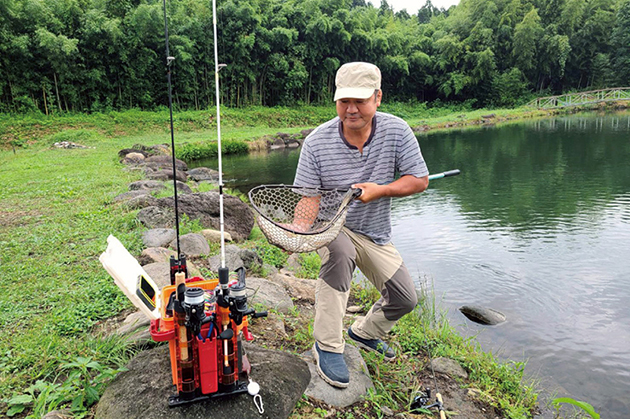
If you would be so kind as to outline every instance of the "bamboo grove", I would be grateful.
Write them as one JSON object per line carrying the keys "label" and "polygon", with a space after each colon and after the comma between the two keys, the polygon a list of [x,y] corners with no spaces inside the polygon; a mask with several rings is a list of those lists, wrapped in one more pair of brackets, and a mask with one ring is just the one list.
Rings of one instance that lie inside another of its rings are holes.
{"label": "bamboo grove", "polygon": [[[279,105],[326,103],[332,99],[335,70],[344,62],[357,60],[375,62],[383,71],[386,100],[468,102],[472,106],[512,106],[536,95],[630,84],[630,0],[465,0],[447,10],[437,9],[428,1],[417,10],[395,12],[385,1],[377,7],[362,0],[218,0],[219,56],[228,67],[221,72],[223,102],[228,106]],[[153,109],[166,104],[163,9],[161,0],[0,0],[0,112],[42,111],[48,113],[101,111],[132,108]],[[178,109],[203,109],[214,105],[214,76],[211,0],[167,0],[171,53],[176,58],[173,65],[174,101]]]}

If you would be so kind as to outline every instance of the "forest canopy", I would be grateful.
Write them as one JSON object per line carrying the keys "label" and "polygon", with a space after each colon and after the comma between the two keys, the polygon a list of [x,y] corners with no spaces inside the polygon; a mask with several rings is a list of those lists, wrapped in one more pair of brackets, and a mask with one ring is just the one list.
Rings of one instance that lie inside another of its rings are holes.
{"label": "forest canopy", "polygon": [[[346,61],[366,61],[376,63],[383,72],[383,89],[386,100],[468,102],[473,106],[513,106],[529,97],[578,90],[630,85],[630,0],[465,0],[447,10],[438,9],[428,1],[418,10],[394,12],[385,0],[378,7],[362,0],[217,0],[219,58],[227,67],[221,71],[222,102],[229,106],[329,103],[333,95],[335,70]],[[163,2],[159,0],[1,0],[0,13],[0,112],[84,112],[134,108],[151,109],[167,104]],[[211,0],[166,0],[171,54],[175,59],[172,68],[174,102],[179,109],[203,109],[214,105],[214,54]]]}

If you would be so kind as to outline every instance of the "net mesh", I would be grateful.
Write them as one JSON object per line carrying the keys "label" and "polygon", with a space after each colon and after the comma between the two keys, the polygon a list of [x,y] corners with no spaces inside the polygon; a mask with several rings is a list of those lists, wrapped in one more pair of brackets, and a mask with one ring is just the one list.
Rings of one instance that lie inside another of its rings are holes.
{"label": "net mesh", "polygon": [[262,231],[270,243],[288,251],[298,253],[310,252],[326,245],[336,238],[344,224],[348,207],[354,198],[360,194],[360,190],[354,189],[344,190],[336,189],[310,188],[287,185],[261,185],[249,191],[249,198],[257,216],[258,223]]}

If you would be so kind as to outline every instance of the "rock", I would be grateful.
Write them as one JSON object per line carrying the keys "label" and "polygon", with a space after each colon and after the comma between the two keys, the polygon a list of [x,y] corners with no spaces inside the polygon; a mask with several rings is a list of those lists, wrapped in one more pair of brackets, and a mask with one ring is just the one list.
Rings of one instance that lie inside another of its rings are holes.
{"label": "rock", "polygon": [[291,141],[290,139],[286,145],[287,148],[296,148],[300,147],[301,143],[299,141],[292,139]]}
{"label": "rock", "polygon": [[[155,262],[144,265],[143,268],[160,289],[167,285],[170,285],[170,263],[168,260],[163,262]],[[188,260],[187,261],[188,278],[197,277],[202,277],[200,271],[192,261]]]}
{"label": "rock", "polygon": [[373,383],[367,372],[367,366],[360,354],[359,349],[353,346],[346,344],[344,352],[344,359],[348,367],[350,374],[350,384],[348,388],[342,389],[332,387],[319,376],[315,362],[312,355],[312,350],[304,353],[301,356],[308,364],[311,374],[311,380],[304,394],[316,400],[338,408],[344,408],[362,400],[366,395],[369,389],[374,387]]}
{"label": "rock", "polygon": [[145,160],[145,156],[143,154],[136,152],[132,152],[125,155],[122,161],[123,164],[140,164]]}
{"label": "rock", "polygon": [[454,360],[449,358],[440,357],[432,360],[432,364],[434,371],[440,373],[445,374],[452,378],[459,378],[464,379],[468,378],[468,374],[461,366],[458,362]]}
{"label": "rock", "polygon": [[192,179],[198,182],[206,181],[207,182],[214,182],[218,181],[218,171],[205,167],[199,167],[187,171],[187,175]]}
{"label": "rock", "polygon": [[350,306],[346,308],[346,311],[349,313],[359,313],[363,311],[363,307],[362,306],[358,306],[354,305],[356,306]]}
{"label": "rock", "polygon": [[268,277],[272,277],[272,276],[277,274],[278,273],[278,269],[274,266],[267,263],[263,263],[262,267],[264,272],[266,272]]}
{"label": "rock", "polygon": [[287,335],[284,322],[281,317],[273,313],[269,313],[267,317],[261,322],[261,327],[257,329],[259,334],[267,339],[277,340],[286,338],[289,335]]}
{"label": "rock", "polygon": [[479,306],[466,306],[459,307],[459,311],[463,313],[467,318],[474,322],[486,325],[496,325],[502,323],[506,321],[505,315],[500,312],[493,309]]}
{"label": "rock", "polygon": [[[152,171],[150,170],[146,172],[147,178],[161,181],[172,180],[173,178],[173,171],[168,169],[160,169]],[[185,173],[181,171],[176,170],[175,174],[176,180],[183,182],[187,182],[187,177]]]}
{"label": "rock", "polygon": [[171,285],[170,272],[170,262],[156,262],[154,263],[150,263],[142,267],[145,271],[160,289],[167,285]]}
{"label": "rock", "polygon": [[141,181],[132,182],[128,187],[129,191],[142,190],[158,190],[167,189],[163,182],[152,180],[139,180]]}
{"label": "rock", "polygon": [[209,416],[244,419],[280,419],[288,417],[301,397],[310,379],[309,369],[302,359],[287,353],[265,349],[245,342],[244,347],[252,367],[252,377],[260,386],[260,392],[264,405],[264,414],[260,414],[247,393],[230,397],[222,397],[169,409],[167,399],[173,392],[168,346],[164,345],[142,352],[135,356],[127,366],[128,370],[118,375],[107,387],[96,408],[95,417],[102,419],[139,418],[164,419],[203,419]]}
{"label": "rock", "polygon": [[115,332],[119,335],[123,335],[128,334],[137,330],[141,328],[147,329],[150,323],[150,319],[145,316],[142,312],[136,311],[127,316],[121,325]]}
{"label": "rock", "polygon": [[[231,269],[229,270],[235,271],[241,267],[244,267],[244,263],[240,256],[241,250],[238,246],[234,245],[226,245],[225,248],[225,257],[226,265]],[[216,255],[208,258],[209,269],[214,272],[218,272],[218,270],[221,265],[221,259],[220,255]]]}
{"label": "rock", "polygon": [[282,285],[292,297],[298,300],[314,304],[315,302],[315,290],[316,280],[302,279],[281,272],[277,274],[270,276],[271,280]]}
{"label": "rock", "polygon": [[128,199],[125,204],[128,208],[133,209],[140,209],[145,208],[151,206],[155,206],[157,203],[157,199],[153,196],[149,194],[143,194],[138,196]]}
{"label": "rock", "polygon": [[[205,238],[209,243],[220,243],[221,239],[220,235],[220,231],[212,229],[205,229],[200,232]],[[231,242],[232,240],[230,233],[226,232],[224,232],[224,240],[227,242]]]}
{"label": "rock", "polygon": [[162,247],[152,247],[143,250],[138,260],[141,265],[144,265],[156,262],[169,262],[171,256],[178,257],[175,251]]}
{"label": "rock", "polygon": [[[157,156],[152,156],[145,159],[146,166],[162,169],[167,169],[172,171],[172,157],[164,155],[155,155]],[[186,172],[188,169],[187,164],[183,161],[175,158],[175,166],[177,171]]]}
{"label": "rock", "polygon": [[[208,255],[210,252],[210,248],[208,244],[203,235],[194,233],[191,233],[180,236],[180,252],[187,256],[195,256]],[[177,244],[174,236],[170,244],[170,248],[176,249]]]}
{"label": "rock", "polygon": [[128,149],[123,149],[118,152],[118,154],[119,158],[123,158],[129,155],[130,154],[139,154],[143,156],[144,159],[150,155],[145,151],[140,149],[132,148],[126,148]]}
{"label": "rock", "polygon": [[86,149],[90,147],[87,147],[87,146],[67,141],[64,141],[60,142],[56,142],[52,145],[57,148],[70,149]]}
{"label": "rock", "polygon": [[392,409],[388,407],[383,405],[380,409],[384,416],[387,417],[394,416],[394,413]]}
{"label": "rock", "polygon": [[281,138],[276,138],[270,146],[270,149],[282,149],[286,147],[284,140]]}
{"label": "rock", "polygon": [[[178,197],[178,207],[181,214],[185,214],[192,220],[199,220],[202,226],[206,228],[212,228],[216,230],[220,228],[219,213],[219,193],[215,191],[187,194]],[[224,193],[224,214],[225,230],[229,232],[234,240],[241,241],[248,238],[254,225],[254,219],[250,207],[238,198]],[[159,207],[173,208],[173,197],[166,197],[158,200]]]}
{"label": "rock", "polygon": [[137,217],[142,224],[151,229],[156,228],[174,228],[175,220],[174,212],[171,207],[157,206],[151,206],[142,209],[138,212]]}
{"label": "rock", "polygon": [[482,115],[481,118],[486,119],[491,119],[496,117],[496,114],[492,113],[494,114]]}
{"label": "rock", "polygon": [[247,269],[251,269],[256,266],[262,266],[262,260],[260,256],[254,251],[250,249],[241,249],[239,256],[243,262],[243,266]]}
{"label": "rock", "polygon": [[157,228],[142,232],[142,240],[145,246],[149,248],[153,248],[166,247],[176,238],[176,230],[169,228]]}
{"label": "rock", "polygon": [[252,277],[246,279],[247,288],[249,288],[248,293],[252,293],[251,297],[248,297],[248,303],[252,305],[258,303],[269,309],[274,309],[285,314],[289,312],[294,306],[293,302],[283,287],[275,283],[265,279]]}
{"label": "rock", "polygon": [[61,409],[63,410],[54,410],[49,412],[40,419],[71,419],[75,418],[71,411],[66,409]]}
{"label": "rock", "polygon": [[149,195],[151,191],[149,190],[134,190],[117,195],[113,200],[114,202],[118,202],[127,201],[140,196]]}
{"label": "rock", "polygon": [[176,182],[178,194],[188,194],[193,193],[192,189],[187,184],[183,182],[178,180]]}
{"label": "rock", "polygon": [[301,267],[300,257],[298,253],[294,253],[289,256],[285,265],[290,271],[297,272]]}

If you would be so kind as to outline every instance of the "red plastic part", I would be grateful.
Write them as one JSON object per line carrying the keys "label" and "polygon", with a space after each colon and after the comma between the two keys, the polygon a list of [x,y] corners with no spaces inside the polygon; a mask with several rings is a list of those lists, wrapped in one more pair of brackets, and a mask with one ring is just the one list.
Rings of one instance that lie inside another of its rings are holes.
{"label": "red plastic part", "polygon": [[159,331],[159,320],[155,319],[151,320],[150,327],[150,332],[152,339],[156,342],[162,342],[171,340],[175,337],[173,329],[164,331]]}
{"label": "red plastic part", "polygon": [[[218,391],[218,374],[217,351],[217,346],[216,331],[214,328],[212,331],[211,337],[201,341],[197,336],[196,339],[198,353],[200,382],[202,394],[210,394]],[[209,325],[204,325],[201,330],[201,336],[207,336]]]}
{"label": "red plastic part", "polygon": [[204,279],[200,277],[191,277],[193,278],[189,278],[185,279],[185,283],[189,283],[201,281],[204,281]]}
{"label": "red plastic part", "polygon": [[254,340],[254,337],[252,333],[250,332],[249,331],[247,326],[245,326],[242,330],[245,340],[249,342]]}

